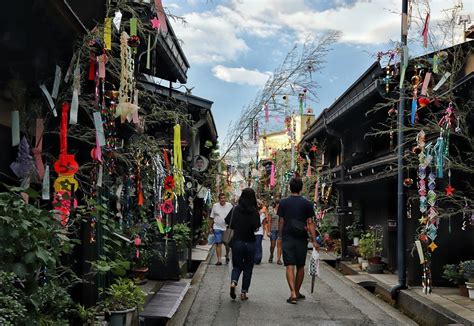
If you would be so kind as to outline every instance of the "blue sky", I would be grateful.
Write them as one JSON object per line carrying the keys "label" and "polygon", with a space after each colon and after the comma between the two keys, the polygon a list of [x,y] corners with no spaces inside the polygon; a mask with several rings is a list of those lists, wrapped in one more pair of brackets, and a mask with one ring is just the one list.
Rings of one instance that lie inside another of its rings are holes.
{"label": "blue sky", "polygon": [[[397,0],[215,0],[163,0],[163,5],[173,14],[184,17],[187,23],[173,22],[173,27],[191,66],[189,70],[187,87],[194,87],[193,94],[213,101],[213,112],[219,135],[219,142],[223,142],[230,123],[239,119],[242,108],[250,104],[269,76],[280,63],[294,44],[299,44],[309,35],[316,35],[330,29],[342,31],[342,37],[327,57],[325,67],[320,73],[315,75],[315,79],[321,86],[319,93],[319,102],[311,104],[316,115],[326,108],[345,90],[375,61],[374,54],[380,51],[387,51],[393,47],[393,41],[399,40],[401,1]],[[433,26],[448,13],[441,10],[454,7],[453,1],[434,0],[429,2]],[[421,40],[417,30],[420,26],[420,21],[413,19],[411,30],[414,41]],[[472,19],[474,0],[464,1],[463,12],[471,13]],[[425,4],[413,8],[413,15],[425,15],[427,8]],[[460,35],[460,31],[453,31]]]}

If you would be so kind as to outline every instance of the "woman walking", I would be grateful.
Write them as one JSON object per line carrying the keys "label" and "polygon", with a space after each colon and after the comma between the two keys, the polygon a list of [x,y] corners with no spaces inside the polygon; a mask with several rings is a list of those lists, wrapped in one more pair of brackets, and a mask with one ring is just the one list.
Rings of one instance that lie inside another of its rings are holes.
{"label": "woman walking", "polygon": [[278,230],[279,216],[277,215],[279,200],[275,200],[269,210],[269,235],[271,243],[270,248],[270,254],[269,263],[273,263],[273,260],[275,247],[277,247],[277,263],[282,266],[281,255],[282,257],[281,240],[282,239],[278,240]]}
{"label": "woman walking", "polygon": [[236,299],[236,288],[241,274],[243,271],[243,278],[241,290],[241,300],[248,300],[247,294],[250,286],[255,259],[255,231],[261,226],[259,213],[257,207],[257,202],[254,190],[250,188],[246,188],[242,192],[237,206],[233,208],[226,218],[226,222],[229,228],[234,230],[234,234],[231,245],[232,251],[232,261],[233,267],[231,275],[230,295],[232,299]]}
{"label": "woman walking", "polygon": [[259,200],[257,200],[257,208],[259,211],[260,217],[260,221],[261,225],[255,233],[256,240],[255,249],[255,264],[258,265],[261,263],[263,254],[262,249],[262,240],[263,240],[266,221],[266,207],[265,207],[263,202]]}

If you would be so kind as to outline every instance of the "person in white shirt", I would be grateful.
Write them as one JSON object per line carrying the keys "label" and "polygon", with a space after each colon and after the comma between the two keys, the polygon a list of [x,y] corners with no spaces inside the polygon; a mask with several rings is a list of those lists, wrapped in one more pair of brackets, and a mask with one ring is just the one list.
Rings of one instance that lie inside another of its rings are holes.
{"label": "person in white shirt", "polygon": [[[210,216],[213,222],[212,226],[215,238],[216,249],[217,261],[216,266],[222,265],[221,259],[222,253],[222,236],[227,227],[226,226],[225,219],[228,214],[231,210],[233,206],[230,203],[226,202],[226,197],[224,193],[220,193],[218,197],[220,202],[214,204],[211,211]],[[229,249],[226,245],[226,263],[230,262],[229,261],[228,255]]]}
{"label": "person in white shirt", "polygon": [[265,207],[263,202],[259,200],[258,201],[258,206],[260,218],[260,221],[261,225],[257,231],[255,232],[256,242],[255,247],[256,245],[255,258],[255,264],[259,265],[261,262],[263,253],[262,252],[262,242],[264,235],[264,229],[266,222],[266,207]]}

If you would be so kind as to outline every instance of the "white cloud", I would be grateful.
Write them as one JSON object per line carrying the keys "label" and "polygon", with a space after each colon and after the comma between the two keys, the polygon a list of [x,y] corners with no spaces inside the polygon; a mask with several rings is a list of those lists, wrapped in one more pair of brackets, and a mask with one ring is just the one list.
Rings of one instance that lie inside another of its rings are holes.
{"label": "white cloud", "polygon": [[[334,0],[330,9],[317,9],[317,3],[313,2],[311,7],[306,0],[230,0],[217,5],[206,11],[189,13],[184,15],[188,23],[186,27],[176,25],[175,29],[178,37],[184,41],[184,50],[192,63],[221,63],[234,60],[249,51],[249,44],[253,42],[252,38],[263,38],[277,37],[284,41],[290,40],[302,42],[311,34],[315,34],[328,30],[337,30],[342,31],[342,37],[340,41],[352,44],[380,44],[399,39],[400,35],[400,17],[401,5],[399,0],[378,0],[374,1],[366,0]],[[451,1],[438,1],[430,2],[432,22],[442,19],[445,14],[442,10],[453,7]],[[412,29],[411,36],[419,35],[418,30]],[[420,21],[415,19],[412,25],[419,25]],[[419,14],[414,12],[414,17]]]}
{"label": "white cloud", "polygon": [[250,70],[243,67],[236,68],[228,67],[220,65],[215,65],[212,70],[215,77],[224,81],[232,83],[252,85],[253,86],[263,86],[271,75],[271,72],[261,72],[257,70]]}

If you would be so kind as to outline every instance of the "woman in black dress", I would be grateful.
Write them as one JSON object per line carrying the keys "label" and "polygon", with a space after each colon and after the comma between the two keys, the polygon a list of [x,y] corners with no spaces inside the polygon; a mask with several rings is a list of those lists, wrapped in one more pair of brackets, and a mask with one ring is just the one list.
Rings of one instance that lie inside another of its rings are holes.
{"label": "woman in black dress", "polygon": [[233,267],[231,275],[230,295],[232,299],[236,298],[235,290],[241,273],[243,272],[243,278],[241,290],[241,300],[248,300],[247,294],[250,285],[255,258],[255,244],[256,240],[254,232],[261,226],[260,220],[255,192],[252,188],[247,188],[243,190],[238,203],[229,213],[226,218],[226,222],[229,228],[235,231],[231,245],[232,249],[232,259]]}

